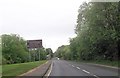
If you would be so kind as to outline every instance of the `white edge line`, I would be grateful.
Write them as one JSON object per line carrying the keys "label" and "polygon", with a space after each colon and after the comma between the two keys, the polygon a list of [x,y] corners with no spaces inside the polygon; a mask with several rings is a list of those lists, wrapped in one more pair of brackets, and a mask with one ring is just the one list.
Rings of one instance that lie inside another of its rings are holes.
{"label": "white edge line", "polygon": [[106,65],[98,64],[90,63],[86,63],[89,64],[99,66],[111,68],[116,69],[120,69],[119,67],[110,66]]}
{"label": "white edge line", "polygon": [[47,77],[50,76],[52,69],[53,64],[52,62],[50,69],[49,73],[48,73]]}

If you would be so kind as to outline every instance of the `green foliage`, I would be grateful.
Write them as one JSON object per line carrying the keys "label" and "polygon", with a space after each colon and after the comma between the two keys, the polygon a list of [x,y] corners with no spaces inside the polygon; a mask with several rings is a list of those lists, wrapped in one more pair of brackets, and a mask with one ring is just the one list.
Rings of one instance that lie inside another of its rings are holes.
{"label": "green foliage", "polygon": [[[27,63],[13,64],[8,65],[4,65],[2,66],[3,70],[2,74],[3,73],[2,75],[5,76],[17,76],[22,74],[36,67],[41,65],[42,64],[46,62],[46,60],[42,61],[32,62]],[[11,73],[11,71],[12,71],[12,72]]]}
{"label": "green foliage", "polygon": [[52,57],[53,59],[53,52],[51,48],[47,48],[46,51],[46,52],[48,56],[47,58],[51,59]]}
{"label": "green foliage", "polygon": [[[112,61],[112,60],[116,61],[118,60],[118,56],[120,56],[118,52],[120,51],[119,49],[120,47],[120,11],[119,6],[120,8],[120,2],[92,2],[90,3],[83,3],[80,7],[78,12],[79,12],[78,16],[77,23],[75,30],[75,32],[77,35],[77,37],[70,39],[69,51],[70,50],[68,53],[71,54],[66,56],[71,58],[68,59],[77,60],[98,60],[96,61],[103,60],[107,60]],[[58,54],[59,57],[61,57],[65,58],[66,54],[65,46],[60,46],[62,47],[59,47],[56,54]]]}
{"label": "green foliage", "polygon": [[40,51],[40,58],[41,60],[45,60],[47,55],[47,53],[44,48],[41,48]]}
{"label": "green foliage", "polygon": [[[0,38],[0,66],[2,63],[2,44],[1,35]],[[1,68],[0,67],[0,69],[1,69]]]}
{"label": "green foliage", "polygon": [[56,56],[63,59],[70,60],[71,59],[71,55],[72,55],[70,52],[70,50],[69,45],[63,45],[59,47],[55,53],[55,57]]}
{"label": "green foliage", "polygon": [[27,62],[28,60],[28,52],[26,46],[26,41],[22,39],[19,35],[11,34],[13,35],[5,35],[7,34],[1,36],[2,40],[2,49],[3,61],[3,65],[4,63],[11,64],[16,63]]}
{"label": "green foliage", "polygon": [[45,49],[46,48],[34,49],[30,50],[30,52],[29,52],[26,44],[28,43],[22,38],[18,35],[14,34],[9,35],[5,34],[1,36],[2,42],[2,48],[1,46],[0,50],[2,50],[2,64],[7,64],[22,63],[32,61],[34,61],[45,60],[47,55],[47,53]]}
{"label": "green foliage", "polygon": [[118,10],[119,6],[118,7],[119,3],[115,2],[117,3],[106,2],[108,3],[93,2],[95,3],[84,3],[84,4],[80,6],[78,18],[77,23],[76,29],[75,31],[77,35],[78,36],[70,41],[71,50],[74,54],[78,54],[78,58],[73,57],[74,59],[78,59],[89,60],[104,60],[102,59],[109,60],[118,60],[118,48],[119,43],[118,43],[120,39],[120,15]]}
{"label": "green foliage", "polygon": [[41,49],[30,50],[30,59],[31,57],[30,61],[34,61],[45,60],[46,58],[47,53],[46,52],[44,48],[39,48]]}

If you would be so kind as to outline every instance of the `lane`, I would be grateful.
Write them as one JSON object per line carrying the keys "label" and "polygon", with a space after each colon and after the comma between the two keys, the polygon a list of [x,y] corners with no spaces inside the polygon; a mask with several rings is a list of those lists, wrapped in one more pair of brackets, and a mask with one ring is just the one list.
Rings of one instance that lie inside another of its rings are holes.
{"label": "lane", "polygon": [[73,66],[67,62],[66,61],[58,60],[53,60],[52,72],[51,72],[50,76],[90,76],[90,75],[78,69],[74,66]]}
{"label": "lane", "polygon": [[84,72],[79,70],[73,66],[68,63],[67,61],[57,60],[53,60],[53,64],[52,71],[50,75],[51,76],[91,76],[89,74],[85,73]]}
{"label": "lane", "polygon": [[[99,66],[91,64],[81,63],[74,62],[70,61],[60,60],[53,60],[52,72],[51,70],[50,76],[86,76],[90,77],[91,76],[95,78],[101,78],[102,76],[106,77],[105,76],[107,77],[108,76],[112,78],[114,76],[118,76],[120,73],[118,73],[118,69],[115,69],[107,67]],[[117,77],[116,77],[114,78],[119,78]]]}
{"label": "lane", "polygon": [[120,71],[120,70],[108,67],[100,66],[92,64],[85,63],[71,62],[69,60],[69,63],[75,66],[79,67],[92,73],[93,74],[97,75],[98,76],[118,76],[120,73],[120,72],[117,71]]}

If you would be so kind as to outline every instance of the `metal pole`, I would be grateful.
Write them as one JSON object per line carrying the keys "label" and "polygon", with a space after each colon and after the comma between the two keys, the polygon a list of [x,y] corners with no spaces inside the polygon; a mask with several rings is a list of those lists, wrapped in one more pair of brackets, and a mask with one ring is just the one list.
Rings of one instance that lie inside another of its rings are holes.
{"label": "metal pole", "polygon": [[38,51],[39,53],[39,62],[40,60],[40,47]]}
{"label": "metal pole", "polygon": [[29,62],[31,62],[31,57],[30,48],[29,51]]}
{"label": "metal pole", "polygon": [[35,60],[35,55],[36,51],[34,47],[34,62]]}

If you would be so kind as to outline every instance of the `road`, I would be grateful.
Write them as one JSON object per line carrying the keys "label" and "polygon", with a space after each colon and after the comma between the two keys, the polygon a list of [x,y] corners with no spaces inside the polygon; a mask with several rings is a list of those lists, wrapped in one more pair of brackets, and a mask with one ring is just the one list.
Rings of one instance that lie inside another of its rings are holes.
{"label": "road", "polygon": [[64,77],[70,76],[68,77],[73,76],[71,77],[75,76],[73,77],[78,77],[93,78],[119,78],[117,77],[118,75],[118,69],[111,68],[109,67],[105,67],[92,64],[83,63],[79,63],[70,61],[60,60],[54,60],[52,61],[52,65],[51,72],[49,78],[53,77],[52,78],[54,77],[52,76],[66,76]]}

